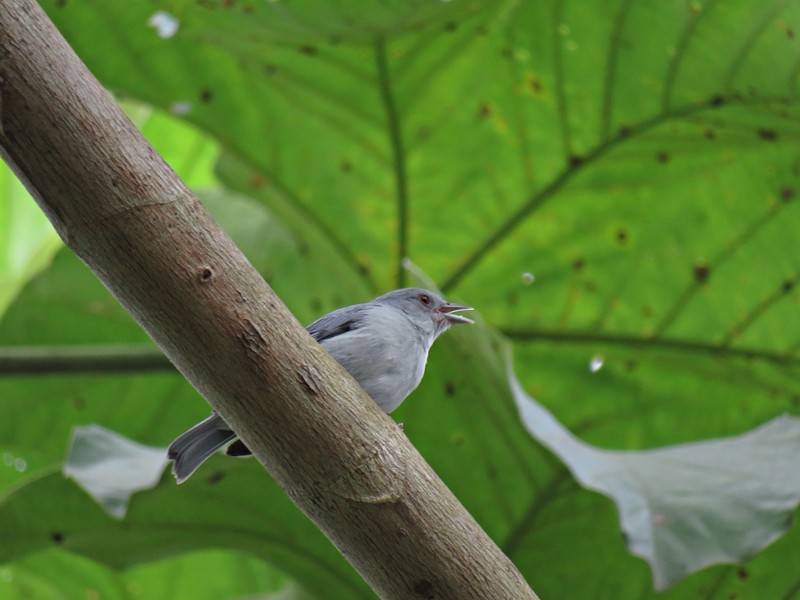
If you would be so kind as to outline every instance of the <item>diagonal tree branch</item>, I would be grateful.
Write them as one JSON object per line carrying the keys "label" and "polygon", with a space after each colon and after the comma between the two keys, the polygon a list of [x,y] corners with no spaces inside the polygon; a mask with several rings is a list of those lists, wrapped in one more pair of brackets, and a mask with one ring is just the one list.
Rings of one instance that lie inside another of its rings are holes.
{"label": "diagonal tree branch", "polygon": [[382,598],[531,599],[536,597],[511,563],[458,502],[395,425],[303,329],[183,183],[143,139],[68,46],[33,0],[3,0],[0,10],[0,145],[4,158],[24,182],[68,246],[96,273],[176,366],[230,424],[298,506],[321,528]]}

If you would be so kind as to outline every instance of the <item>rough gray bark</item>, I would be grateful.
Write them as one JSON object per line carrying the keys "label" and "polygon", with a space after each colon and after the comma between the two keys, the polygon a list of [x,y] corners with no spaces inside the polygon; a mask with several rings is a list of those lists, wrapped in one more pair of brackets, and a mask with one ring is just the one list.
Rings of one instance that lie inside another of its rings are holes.
{"label": "rough gray bark", "polygon": [[141,136],[63,40],[37,4],[30,0],[0,0],[0,144],[4,158],[27,186],[68,246],[91,268],[205,398],[229,422],[296,504],[319,526],[382,598],[407,600],[411,598],[520,600],[536,598],[512,563],[498,549],[414,449],[396,425],[371,402],[353,380],[307,334],[188,189]]}

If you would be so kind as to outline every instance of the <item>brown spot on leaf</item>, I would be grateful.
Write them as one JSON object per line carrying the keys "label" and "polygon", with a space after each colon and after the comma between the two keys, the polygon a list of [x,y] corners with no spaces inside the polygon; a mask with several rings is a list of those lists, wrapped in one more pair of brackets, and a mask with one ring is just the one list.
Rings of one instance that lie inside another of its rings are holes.
{"label": "brown spot on leaf", "polygon": [[65,538],[63,533],[61,532],[56,531],[56,532],[51,533],[51,540],[57,545],[62,545],[64,542]]}
{"label": "brown spot on leaf", "polygon": [[710,273],[710,266],[702,261],[698,261],[693,268],[693,274],[694,278],[697,283],[703,283],[708,280]]}
{"label": "brown spot on leaf", "polygon": [[796,189],[792,186],[786,186],[782,187],[780,194],[781,200],[788,203],[795,197],[796,193]]}
{"label": "brown spot on leaf", "polygon": [[309,44],[305,44],[298,47],[298,51],[303,54],[310,56],[314,56],[318,53],[318,49],[314,46]]}
{"label": "brown spot on leaf", "polygon": [[709,101],[709,106],[717,108],[722,106],[725,104],[725,100],[723,96],[721,95],[714,95]]}
{"label": "brown spot on leaf", "polygon": [[447,397],[451,397],[455,395],[455,387],[452,381],[448,380],[445,383],[444,388],[444,392]]}
{"label": "brown spot on leaf", "polygon": [[624,228],[619,228],[615,234],[616,240],[621,246],[627,244],[629,237],[628,231]]}
{"label": "brown spot on leaf", "polygon": [[210,102],[213,98],[213,94],[212,90],[206,88],[206,89],[201,90],[200,95],[200,101],[206,103]]}
{"label": "brown spot on leaf", "polygon": [[251,188],[256,190],[261,188],[265,185],[266,181],[264,177],[258,174],[253,174],[249,180],[249,184]]}
{"label": "brown spot on leaf", "polygon": [[451,440],[453,444],[457,446],[461,446],[465,445],[466,441],[466,436],[462,433],[455,433],[451,435]]}
{"label": "brown spot on leaf", "polygon": [[765,141],[773,141],[777,140],[778,136],[778,132],[776,130],[768,128],[759,128],[757,131],[759,138]]}
{"label": "brown spot on leaf", "polygon": [[574,154],[569,157],[569,164],[570,168],[574,169],[580,167],[584,161],[584,157]]}
{"label": "brown spot on leaf", "polygon": [[659,163],[664,164],[668,164],[671,160],[671,156],[668,152],[664,151],[661,151],[656,154],[656,159]]}
{"label": "brown spot on leaf", "polygon": [[215,485],[224,479],[225,475],[225,471],[218,470],[213,472],[207,477],[206,482],[210,485]]}
{"label": "brown spot on leaf", "polygon": [[581,272],[584,268],[586,263],[585,264],[585,259],[581,257],[579,257],[574,260],[572,264],[572,268],[577,272]]}

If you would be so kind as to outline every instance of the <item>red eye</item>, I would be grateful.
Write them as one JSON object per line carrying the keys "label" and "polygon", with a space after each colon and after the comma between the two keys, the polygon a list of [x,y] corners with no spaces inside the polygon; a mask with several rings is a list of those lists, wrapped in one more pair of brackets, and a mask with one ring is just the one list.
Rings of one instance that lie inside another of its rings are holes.
{"label": "red eye", "polygon": [[431,297],[426,294],[420,294],[418,298],[423,305],[430,305],[431,301]]}

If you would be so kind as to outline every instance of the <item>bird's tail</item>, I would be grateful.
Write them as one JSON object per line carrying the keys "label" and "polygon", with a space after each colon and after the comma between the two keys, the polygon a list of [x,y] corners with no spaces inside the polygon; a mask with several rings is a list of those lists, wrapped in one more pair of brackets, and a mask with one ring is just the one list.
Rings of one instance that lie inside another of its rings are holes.
{"label": "bird's tail", "polygon": [[174,462],[172,471],[178,483],[182,483],[206,460],[217,450],[236,437],[222,418],[215,413],[176,438],[168,448],[167,457]]}

